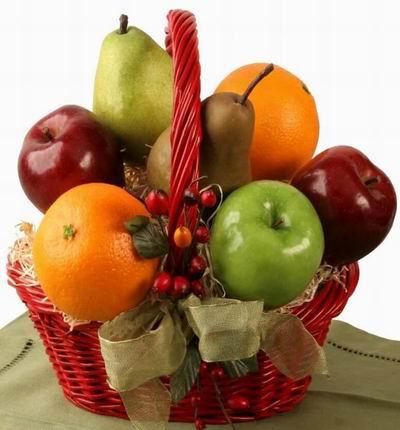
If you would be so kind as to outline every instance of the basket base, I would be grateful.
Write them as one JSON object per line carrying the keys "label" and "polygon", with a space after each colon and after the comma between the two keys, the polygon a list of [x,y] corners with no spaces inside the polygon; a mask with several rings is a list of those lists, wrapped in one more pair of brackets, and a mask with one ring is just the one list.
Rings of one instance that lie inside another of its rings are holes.
{"label": "basket base", "polygon": [[[50,329],[54,329],[54,315],[38,314],[29,312],[29,315],[43,342],[51,363],[56,373],[65,398],[75,405],[92,413],[126,419],[128,418],[121,399],[117,392],[109,388],[103,374],[103,384],[99,385],[93,390],[93,372],[105,372],[95,363],[90,361],[89,357],[93,357],[93,346],[88,349],[87,336],[94,337],[98,344],[97,331],[99,324],[93,323],[85,327],[85,331],[77,332],[69,332],[69,327],[63,322],[56,325],[58,330],[63,326],[63,333],[53,333],[49,342]],[[227,377],[219,382],[222,398],[227,398],[233,394],[244,394],[250,398],[252,407],[244,413],[237,414],[229,413],[232,422],[237,423],[249,422],[268,418],[278,414],[289,412],[305,398],[306,392],[311,380],[311,376],[298,381],[290,380],[279,372],[264,353],[258,353],[259,372],[250,374],[244,377],[232,380]],[[202,390],[201,395],[204,400],[199,406],[198,412],[205,424],[220,425],[228,423],[218,404],[212,379],[208,374],[201,378]],[[53,343],[55,338],[64,338],[64,343],[69,338],[74,345],[76,357],[90,374],[86,382],[87,388],[81,374],[77,374],[75,379],[70,374],[75,372],[77,368],[71,363],[71,368],[60,362],[60,353],[56,354],[57,344]],[[190,423],[195,421],[195,411],[190,401],[192,391],[177,405],[171,407],[170,422],[183,422]],[[83,363],[85,351],[90,354]],[[76,337],[80,338],[80,344],[76,344]]]}
{"label": "basket base", "polygon": [[[233,423],[243,423],[263,420],[280,414],[286,413],[291,411],[305,399],[307,387],[303,396],[299,396],[295,399],[290,399],[290,401],[286,407],[281,406],[278,411],[271,408],[256,416],[242,415],[230,415],[230,418]],[[116,412],[116,411],[111,414],[100,409],[93,408],[93,405],[78,403],[74,397],[70,397],[64,390],[64,398],[76,406],[97,415],[110,416],[126,420],[129,419],[124,411],[120,413]],[[169,422],[186,423],[194,423],[194,416],[173,416],[173,411],[171,411]],[[218,419],[206,416],[202,416],[202,419],[206,425],[223,425],[228,424],[226,419]]]}
{"label": "basket base", "polygon": [[[8,273],[12,285],[28,308],[30,313],[30,317],[39,333],[66,398],[76,406],[97,414],[128,419],[119,394],[108,386],[106,373],[98,339],[98,322],[76,327],[73,331],[65,322],[62,316],[45,298],[44,292],[39,285],[32,286],[28,280],[21,276],[21,272],[9,264]],[[310,377],[297,381],[293,381],[281,374],[264,353],[258,353],[259,371],[235,380],[226,377],[217,382],[224,402],[232,395],[240,395],[248,398],[251,407],[246,413],[238,414],[228,411],[231,420],[237,423],[259,420],[290,411],[304,399],[308,387],[311,381]],[[332,317],[336,317],[342,310],[356,287],[359,274],[357,264],[353,264],[344,272],[342,282],[330,281],[322,286],[313,300],[292,310],[301,320],[320,345],[324,343]],[[200,376],[201,401],[198,407],[198,416],[207,424],[226,424],[226,419],[219,405],[210,371]],[[195,410],[190,401],[192,392],[177,405],[171,408],[170,422],[193,422],[195,418]]]}
{"label": "basket base", "polygon": [[[260,420],[290,411],[305,398],[306,391],[311,381],[311,376],[295,382],[280,374],[264,353],[260,351],[258,358],[260,371],[232,381],[227,377],[219,383],[223,400],[233,394],[244,394],[251,397],[251,409],[241,414],[229,414],[230,419],[235,423],[250,422],[256,420]],[[104,383],[93,390],[93,380],[94,375],[90,372],[90,377],[87,381],[87,391],[82,376],[77,374],[75,380],[70,373],[74,373],[76,368],[71,363],[71,370],[63,363],[59,363],[60,353],[56,357],[54,348],[58,346],[49,342],[49,331],[53,326],[54,318],[44,314],[29,313],[30,317],[43,342],[66,399],[75,405],[92,413],[126,419],[128,418],[121,399],[117,392],[109,388],[105,381],[105,375],[102,375]],[[202,402],[199,406],[198,414],[206,424],[215,425],[228,423],[219,407],[211,377],[206,375],[202,380]],[[68,326],[64,323],[64,333],[54,333],[52,338],[64,338],[64,343],[69,337],[75,346],[75,353],[81,365],[86,365],[86,369],[89,373],[92,366],[94,372],[99,372],[99,365],[88,360],[85,364],[81,360],[88,348],[86,337],[90,334],[97,336],[98,323],[86,326],[84,332],[68,332]],[[179,404],[171,408],[170,422],[195,422],[195,410],[190,403],[190,398],[193,393],[189,393],[187,397]],[[76,337],[80,337],[81,344],[76,344]],[[93,357],[93,347],[90,347],[90,356]]]}

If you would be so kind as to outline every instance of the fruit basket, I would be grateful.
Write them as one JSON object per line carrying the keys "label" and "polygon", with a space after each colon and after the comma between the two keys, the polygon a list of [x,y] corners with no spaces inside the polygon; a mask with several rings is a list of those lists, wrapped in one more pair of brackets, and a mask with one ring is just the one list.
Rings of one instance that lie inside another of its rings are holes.
{"label": "fruit basket", "polygon": [[[28,307],[30,317],[39,333],[66,398],[78,406],[98,414],[127,418],[125,408],[117,392],[111,389],[107,383],[107,376],[100,348],[98,336],[99,322],[76,327],[71,332],[70,325],[65,322],[61,313],[56,310],[50,302],[44,301],[45,295],[40,287],[34,284],[30,278],[22,275],[19,267],[8,265],[8,275],[11,283],[16,289],[21,299]],[[311,376],[295,381],[281,374],[264,353],[260,352],[258,356],[259,371],[234,380],[225,377],[219,384],[222,398],[227,399],[236,393],[249,399],[251,408],[245,412],[233,414],[228,417],[234,422],[244,422],[266,418],[281,413],[289,411],[297,404],[301,402],[311,381]],[[359,273],[357,264],[353,264],[345,271],[341,283],[332,280],[321,286],[314,299],[310,302],[293,309],[293,313],[302,320],[306,328],[315,338],[321,346],[324,342],[332,319],[340,314],[356,287]],[[177,405],[171,408],[170,421],[181,422],[194,422],[197,416],[210,424],[225,424],[227,419],[220,407],[214,388],[210,369],[201,372],[201,399],[197,413],[192,401],[192,395],[197,392],[196,387]],[[168,387],[168,377],[164,380]]]}
{"label": "fruit basket", "polygon": [[[127,405],[125,390],[114,390],[110,381],[110,373],[104,358],[104,345],[99,338],[104,326],[99,322],[82,322],[74,326],[48,299],[35,277],[21,262],[10,259],[7,269],[9,281],[29,310],[29,315],[40,335],[66,398],[78,406],[95,413],[134,420]],[[168,410],[170,422],[194,422],[197,428],[203,428],[207,424],[219,424],[252,421],[289,411],[302,400],[311,381],[311,375],[293,379],[285,375],[277,364],[265,351],[260,350],[256,356],[256,368],[247,367],[250,371],[243,374],[236,370],[236,378],[220,365],[219,360],[203,360],[199,365],[199,372],[191,389]],[[183,197],[186,189],[198,189],[200,157],[199,145],[202,139],[200,91],[200,68],[195,17],[187,11],[175,10],[168,14],[166,48],[173,60],[173,80],[174,98],[171,134],[171,172],[169,202],[168,236],[170,248],[165,267],[184,258],[182,247],[177,246],[173,234],[184,222],[192,232],[196,225],[196,212],[193,207],[185,213]],[[357,262],[335,268],[335,276],[320,279],[311,296],[282,310],[282,315],[296,316],[320,346],[324,343],[332,319],[339,315],[356,288],[359,275],[358,265]],[[174,381],[167,375],[160,375],[163,386],[169,390]],[[298,332],[292,333],[286,332],[286,344],[295,343]]]}

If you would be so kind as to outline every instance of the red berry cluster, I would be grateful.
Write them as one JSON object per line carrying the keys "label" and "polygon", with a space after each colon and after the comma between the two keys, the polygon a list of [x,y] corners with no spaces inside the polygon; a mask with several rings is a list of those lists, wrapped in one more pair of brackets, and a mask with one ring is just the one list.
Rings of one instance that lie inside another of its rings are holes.
{"label": "red berry cluster", "polygon": [[206,268],[207,264],[204,258],[200,256],[197,256],[192,258],[189,264],[188,277],[184,276],[173,276],[166,272],[159,273],[155,279],[153,285],[153,291],[160,296],[168,296],[176,300],[184,298],[192,293],[201,298],[205,295],[204,286],[200,279]]}
{"label": "red berry cluster", "polygon": [[212,208],[216,205],[217,201],[217,197],[215,192],[210,188],[203,191],[199,194],[196,189],[190,188],[185,190],[184,195],[184,204],[189,207],[201,204],[200,205],[205,208]]}
{"label": "red berry cluster", "polygon": [[[193,255],[185,265],[184,276],[173,276],[166,272],[160,272],[154,281],[153,290],[158,296],[167,296],[175,300],[183,299],[191,293],[201,298],[204,297],[205,291],[201,279],[207,268],[207,262],[205,258],[200,255]],[[185,249],[191,247],[194,241],[200,244],[206,244],[210,239],[210,230],[204,225],[200,225],[201,215],[205,208],[213,208],[217,203],[217,197],[215,192],[210,188],[199,193],[193,186],[184,191],[183,201],[185,206],[185,212],[189,207],[198,206],[201,208],[199,218],[193,236],[189,229],[185,226],[181,226],[176,229],[173,236],[175,245],[181,249]],[[168,215],[169,203],[167,194],[161,190],[157,189],[150,191],[145,200],[146,207],[153,216],[160,217]]]}
{"label": "red berry cluster", "polygon": [[[220,389],[216,388],[216,394],[218,397],[226,414],[231,416],[243,414],[249,411],[251,408],[250,398],[239,394],[233,394],[225,399],[221,396]],[[201,378],[200,381],[211,378],[216,387],[224,380],[228,377],[223,367],[217,364],[211,364],[202,362],[199,369],[199,373]],[[194,422],[196,429],[204,429],[206,426],[204,421],[198,417],[198,413],[205,400],[202,395],[200,386],[191,396],[190,399],[191,406],[195,409],[195,422]]]}
{"label": "red berry cluster", "polygon": [[205,292],[203,283],[202,283],[201,279],[207,267],[207,262],[205,258],[199,255],[196,255],[190,259],[185,272],[185,276],[173,276],[166,272],[161,272],[155,279],[153,287],[153,291],[160,296],[168,296],[176,300],[184,298],[192,293],[201,298],[204,297]]}
{"label": "red berry cluster", "polygon": [[[200,205],[204,208],[213,208],[217,203],[217,194],[210,188],[203,191],[199,194],[193,187],[185,190],[183,199],[185,206],[189,207],[197,205]],[[168,215],[169,209],[169,199],[167,194],[162,189],[155,189],[150,191],[145,199],[146,207],[153,216],[157,216]]]}
{"label": "red berry cluster", "polygon": [[[154,281],[153,290],[158,296],[171,298],[175,300],[183,299],[191,293],[201,298],[205,295],[204,285],[201,280],[207,268],[207,261],[203,256],[190,254],[189,261],[185,265],[184,276],[173,276],[165,271],[158,274]],[[200,214],[193,234],[186,226],[181,226],[176,229],[173,236],[175,245],[182,249],[192,247],[194,241],[200,244],[206,244],[210,239],[210,230],[204,225],[200,225],[202,213],[205,209],[215,207],[217,203],[217,196],[210,187],[200,193],[194,188],[185,189],[184,198],[185,211],[194,206],[198,206]],[[152,190],[145,199],[147,208],[151,214],[161,220],[162,216],[168,215],[169,203],[167,194],[161,190]],[[224,402],[229,413],[238,414],[246,412],[251,408],[249,398],[235,393]],[[199,373],[202,378],[210,377],[216,385],[227,377],[224,368],[216,364],[212,365],[202,362],[200,366]],[[205,421],[197,416],[198,410],[203,400],[200,392],[194,392],[190,398],[191,404],[195,411],[195,426],[197,430],[202,430],[206,428]]]}
{"label": "red berry cluster", "polygon": [[[145,200],[146,207],[152,216],[159,217],[168,215],[169,211],[169,199],[167,194],[161,189],[155,189],[150,191]],[[205,190],[199,194],[196,189],[186,189],[184,193],[184,199],[185,209],[192,206],[199,205],[203,208],[211,208],[215,206],[217,202],[217,197],[215,193],[212,189]],[[188,248],[192,243],[193,239],[192,234],[188,228],[184,226],[178,227],[174,233],[174,243],[180,248]],[[197,242],[202,244],[207,243],[210,239],[210,234],[209,230],[206,226],[198,225],[195,230],[194,234],[194,238]]]}

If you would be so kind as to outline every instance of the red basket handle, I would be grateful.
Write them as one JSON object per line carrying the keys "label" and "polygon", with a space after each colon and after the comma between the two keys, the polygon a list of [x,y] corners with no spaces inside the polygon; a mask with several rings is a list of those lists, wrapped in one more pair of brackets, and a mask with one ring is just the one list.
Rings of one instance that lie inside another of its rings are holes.
{"label": "red basket handle", "polygon": [[[171,132],[171,168],[170,191],[170,206],[168,230],[172,256],[177,264],[181,259],[181,251],[177,249],[173,241],[173,236],[177,227],[184,223],[184,211],[183,196],[184,192],[199,176],[199,147],[202,135],[200,111],[201,107],[200,92],[200,69],[196,21],[192,13],[182,10],[171,10],[168,15],[168,24],[166,42],[166,48],[172,57],[173,63],[174,88],[173,111],[173,116]],[[192,208],[187,215],[187,225],[190,229],[194,228],[197,215],[197,208]],[[197,182],[193,185],[197,188]]]}

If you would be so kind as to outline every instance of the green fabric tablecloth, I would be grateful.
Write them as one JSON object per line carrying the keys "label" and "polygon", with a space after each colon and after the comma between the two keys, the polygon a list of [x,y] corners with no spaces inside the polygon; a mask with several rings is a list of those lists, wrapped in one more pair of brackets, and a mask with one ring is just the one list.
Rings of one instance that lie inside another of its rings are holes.
{"label": "green fabric tablecloth", "polygon": [[[292,412],[262,421],[252,423],[237,425],[237,429],[298,430],[360,430],[400,430],[400,342],[386,340],[371,335],[339,321],[335,321],[332,326],[326,348],[329,365],[330,377],[315,377],[306,400]],[[26,315],[23,315],[0,331],[0,430],[131,430],[129,421],[96,415],[77,408],[64,399],[38,337]],[[168,429],[186,430],[195,428],[191,425],[170,423]],[[208,426],[209,429],[227,428]]]}

